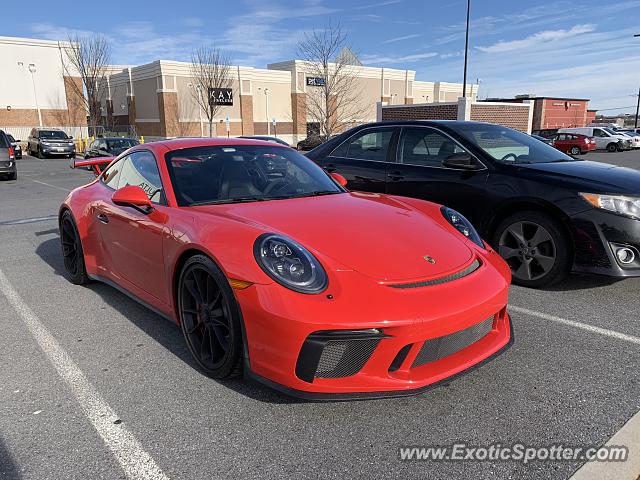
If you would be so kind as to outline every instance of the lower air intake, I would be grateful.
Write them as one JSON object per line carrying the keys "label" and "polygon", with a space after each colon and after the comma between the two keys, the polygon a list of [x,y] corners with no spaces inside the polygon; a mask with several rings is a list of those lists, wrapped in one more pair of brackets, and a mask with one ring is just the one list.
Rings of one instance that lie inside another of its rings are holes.
{"label": "lower air intake", "polygon": [[357,374],[367,361],[377,346],[380,340],[378,337],[373,339],[333,340],[329,341],[325,346],[320,357],[316,370],[315,377],[320,378],[337,378],[346,377]]}
{"label": "lower air intake", "polygon": [[493,316],[477,324],[462,330],[438,338],[426,340],[415,359],[411,367],[418,367],[440,359],[453,354],[469,346],[483,338],[492,330],[494,317]]}

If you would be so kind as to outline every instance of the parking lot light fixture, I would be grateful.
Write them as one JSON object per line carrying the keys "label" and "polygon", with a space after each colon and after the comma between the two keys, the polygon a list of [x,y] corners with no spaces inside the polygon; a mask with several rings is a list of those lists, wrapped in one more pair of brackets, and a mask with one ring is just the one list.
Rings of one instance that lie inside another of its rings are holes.
{"label": "parking lot light fixture", "polygon": [[36,73],[37,69],[36,70],[36,65],[32,63],[28,64],[28,69],[31,74],[33,89],[34,94],[34,98],[38,115],[39,125],[41,127],[43,126],[42,119],[41,111],[39,107],[36,90],[34,74]]}
{"label": "parking lot light fixture", "polygon": [[465,40],[464,63],[463,88],[463,97],[466,97],[467,72],[468,58],[469,29],[470,11],[470,0],[467,0],[467,5],[466,28]]}

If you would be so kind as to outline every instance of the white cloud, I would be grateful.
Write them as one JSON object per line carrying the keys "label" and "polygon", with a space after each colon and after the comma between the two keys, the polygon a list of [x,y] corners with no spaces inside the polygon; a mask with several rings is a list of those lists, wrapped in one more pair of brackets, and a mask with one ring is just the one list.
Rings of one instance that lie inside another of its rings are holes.
{"label": "white cloud", "polygon": [[417,38],[421,36],[420,34],[409,34],[411,35],[407,35],[391,38],[386,40],[381,43],[386,44],[398,42],[411,39]]}
{"label": "white cloud", "polygon": [[593,32],[596,28],[591,24],[586,24],[582,25],[576,25],[568,30],[561,29],[559,30],[547,30],[538,32],[523,39],[507,41],[500,41],[492,45],[485,47],[481,46],[475,47],[479,50],[486,53],[501,53],[516,50],[524,49],[544,43],[554,42],[577,36],[583,34]]}
{"label": "white cloud", "polygon": [[438,56],[438,54],[433,52],[426,52],[428,53],[423,53],[400,56],[369,55],[363,55],[359,58],[365,65],[386,64],[400,64],[411,63],[432,58]]}

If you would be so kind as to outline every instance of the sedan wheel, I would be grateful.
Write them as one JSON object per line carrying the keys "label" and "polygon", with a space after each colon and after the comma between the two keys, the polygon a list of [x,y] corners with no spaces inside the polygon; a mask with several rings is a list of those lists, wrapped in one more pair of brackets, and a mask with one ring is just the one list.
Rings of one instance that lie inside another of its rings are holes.
{"label": "sedan wheel", "polygon": [[78,285],[88,283],[89,279],[86,272],[83,251],[79,235],[73,217],[69,211],[65,211],[60,220],[60,235],[64,265],[66,271],[71,282]]}
{"label": "sedan wheel", "polygon": [[575,146],[570,149],[570,154],[574,155],[578,155],[581,154],[581,151],[579,147]]}
{"label": "sedan wheel", "polygon": [[524,286],[535,287],[545,286],[560,280],[568,273],[569,264],[568,243],[560,225],[551,218],[538,212],[525,212],[511,216],[505,220],[498,228],[494,237],[496,246],[499,253],[507,262],[511,268],[513,277],[513,282]]}
{"label": "sedan wheel", "polygon": [[228,281],[222,272],[208,257],[197,255],[187,260],[180,277],[178,292],[178,298],[181,327],[190,351],[198,364],[207,374],[214,378],[230,378],[238,375],[241,367],[241,354],[242,348],[239,309]]}

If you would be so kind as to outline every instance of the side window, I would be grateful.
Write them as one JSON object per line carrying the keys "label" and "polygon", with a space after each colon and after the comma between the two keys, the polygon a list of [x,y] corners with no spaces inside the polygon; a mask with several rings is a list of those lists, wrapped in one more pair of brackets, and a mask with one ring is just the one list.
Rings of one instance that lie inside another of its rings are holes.
{"label": "side window", "polygon": [[104,184],[117,191],[120,175],[121,170],[123,163],[130,157],[125,157],[116,162],[111,164],[106,170],[103,175],[102,180]]}
{"label": "side window", "polygon": [[593,135],[596,137],[605,137],[607,136],[603,130],[599,129],[594,129],[593,131]]}
{"label": "side window", "polygon": [[118,183],[118,188],[130,185],[139,186],[145,191],[152,202],[157,203],[162,203],[162,186],[155,158],[151,152],[145,151],[137,151],[129,155],[119,162],[123,163]]}
{"label": "side window", "polygon": [[332,156],[346,157],[346,158],[366,160],[383,162],[387,161],[387,156],[391,139],[393,135],[393,128],[385,128],[383,129],[368,129],[353,136],[346,141],[332,152]]}
{"label": "side window", "polygon": [[442,162],[450,156],[461,153],[466,153],[466,151],[451,139],[445,135],[435,130],[428,128],[408,128],[403,130],[402,137],[400,143],[400,153],[401,163],[413,165],[433,167],[442,167]]}

